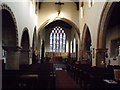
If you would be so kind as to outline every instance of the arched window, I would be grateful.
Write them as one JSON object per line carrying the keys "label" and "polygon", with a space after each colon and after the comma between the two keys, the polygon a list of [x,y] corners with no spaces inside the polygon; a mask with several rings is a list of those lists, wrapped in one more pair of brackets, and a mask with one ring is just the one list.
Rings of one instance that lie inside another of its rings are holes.
{"label": "arched window", "polygon": [[74,37],[74,45],[73,52],[76,52],[76,39]]}
{"label": "arched window", "polygon": [[70,50],[71,54],[73,51],[73,42],[71,40],[70,45],[71,50],[70,48],[71,52]]}
{"label": "arched window", "polygon": [[119,48],[119,52],[118,56],[120,56],[120,45]]}
{"label": "arched window", "polygon": [[50,51],[53,52],[65,52],[66,48],[66,35],[63,29],[64,28],[59,27],[61,26],[56,26],[56,28],[55,26],[50,34]]}

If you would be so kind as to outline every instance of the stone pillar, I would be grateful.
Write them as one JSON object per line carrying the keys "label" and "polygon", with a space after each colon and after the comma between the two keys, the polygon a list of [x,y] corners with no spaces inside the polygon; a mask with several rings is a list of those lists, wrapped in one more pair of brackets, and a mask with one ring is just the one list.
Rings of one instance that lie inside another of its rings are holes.
{"label": "stone pillar", "polygon": [[0,58],[0,89],[2,90],[2,60]]}
{"label": "stone pillar", "polygon": [[78,61],[78,44],[76,44],[76,61]]}
{"label": "stone pillar", "polygon": [[71,55],[70,51],[71,49],[70,45],[70,41],[67,43],[69,44],[68,51],[68,59],[70,59]]}
{"label": "stone pillar", "polygon": [[82,50],[80,51],[81,53],[80,57],[81,55],[81,62],[82,64],[86,64],[92,66],[92,55],[90,50],[86,51],[88,50]]}
{"label": "stone pillar", "polygon": [[20,65],[28,65],[29,63],[29,54],[30,50],[28,49],[21,49],[20,56]]}
{"label": "stone pillar", "polygon": [[106,65],[105,60],[105,56],[107,49],[96,49],[96,66],[99,67],[105,67]]}
{"label": "stone pillar", "polygon": [[81,50],[79,50],[79,61],[82,61],[83,57],[83,51]]}
{"label": "stone pillar", "polygon": [[45,63],[44,62],[45,55],[44,57],[45,51],[45,44],[44,43],[45,41],[43,39],[42,44],[42,46],[41,51],[42,49],[41,54],[41,63]]}
{"label": "stone pillar", "polygon": [[32,64],[36,64],[38,61],[35,59],[37,58],[34,50],[32,53]]}
{"label": "stone pillar", "polygon": [[10,70],[19,70],[19,58],[20,52],[20,48],[16,46],[17,47],[3,47],[7,52],[6,60],[5,69]]}
{"label": "stone pillar", "polygon": [[34,49],[30,48],[29,55],[29,64],[32,64],[33,63],[32,58],[33,50]]}

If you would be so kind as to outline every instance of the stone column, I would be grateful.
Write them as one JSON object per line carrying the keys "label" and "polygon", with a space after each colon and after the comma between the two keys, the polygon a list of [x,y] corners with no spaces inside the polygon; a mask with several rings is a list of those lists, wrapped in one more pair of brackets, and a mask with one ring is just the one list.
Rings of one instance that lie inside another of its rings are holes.
{"label": "stone column", "polygon": [[20,48],[16,46],[17,47],[3,47],[7,52],[6,60],[5,69],[10,70],[19,70],[19,58],[20,52]]}
{"label": "stone column", "polygon": [[44,57],[45,51],[45,44],[44,43],[45,41],[43,39],[42,44],[42,46],[41,51],[42,49],[41,54],[41,63],[45,63],[44,62],[45,55]]}
{"label": "stone column", "polygon": [[81,50],[81,62],[82,64],[86,64],[91,66],[92,64],[92,56],[91,51],[87,50],[89,51],[85,50]]}
{"label": "stone column", "polygon": [[33,50],[34,49],[30,48],[29,55],[29,64],[32,64],[33,62],[32,58]]}
{"label": "stone column", "polygon": [[70,51],[70,41],[67,43],[69,44],[68,47],[69,45],[68,50],[68,58],[69,60],[71,56]]}
{"label": "stone column", "polygon": [[78,61],[78,44],[76,42],[76,61]]}
{"label": "stone column", "polygon": [[96,66],[99,67],[105,67],[106,65],[105,60],[105,56],[107,49],[96,49]]}
{"label": "stone column", "polygon": [[29,63],[29,54],[30,50],[28,49],[21,49],[20,56],[20,65],[28,65]]}

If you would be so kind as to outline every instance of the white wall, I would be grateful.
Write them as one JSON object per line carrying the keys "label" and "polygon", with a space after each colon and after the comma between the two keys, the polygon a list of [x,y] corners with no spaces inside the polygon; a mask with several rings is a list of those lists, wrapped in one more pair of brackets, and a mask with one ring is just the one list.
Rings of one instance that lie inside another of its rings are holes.
{"label": "white wall", "polygon": [[[57,7],[59,6],[55,5],[55,2],[45,2],[47,3],[42,3],[41,6],[40,10],[38,14],[38,28],[46,21],[50,19],[52,20],[56,18],[55,17],[57,16],[57,11],[58,11]],[[77,27],[79,27],[79,11],[77,11],[77,8],[75,3],[71,2],[67,2],[65,3],[63,4],[65,5],[61,5],[61,12],[60,16],[61,18],[65,18],[71,21],[76,24]]]}
{"label": "white wall", "polygon": [[105,2],[95,2],[95,4],[91,7],[89,9],[88,4],[88,2],[86,2],[84,6],[84,15],[82,19],[80,17],[80,27],[81,37],[82,37],[84,26],[86,23],[89,29],[91,34],[92,44],[96,49],[96,46],[97,38],[99,23],[101,15]]}
{"label": "white wall", "polygon": [[30,10],[31,7],[30,0],[26,0],[30,2],[22,2],[24,1],[20,2],[21,1],[17,2],[19,1],[15,2],[10,1],[12,2],[6,2],[3,0],[1,1],[6,4],[10,7],[13,12],[14,15],[16,19],[18,30],[19,35],[18,33],[19,47],[21,44],[21,39],[23,31],[24,28],[27,27],[29,31],[30,42],[30,46],[32,46],[32,42],[33,32],[35,25],[35,14],[32,14]]}

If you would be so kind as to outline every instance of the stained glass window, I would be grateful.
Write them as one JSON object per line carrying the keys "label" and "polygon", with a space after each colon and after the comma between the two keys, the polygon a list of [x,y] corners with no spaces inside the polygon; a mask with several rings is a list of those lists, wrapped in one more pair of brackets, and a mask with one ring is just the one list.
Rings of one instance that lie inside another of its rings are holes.
{"label": "stained glass window", "polygon": [[56,28],[55,26],[50,34],[50,51],[53,52],[65,52],[66,48],[66,35],[63,29],[64,28],[59,27],[61,26],[56,26]]}
{"label": "stained glass window", "polygon": [[52,37],[53,37],[53,33],[51,33],[50,36],[50,49],[51,51],[53,47],[52,46],[53,42]]}
{"label": "stained glass window", "polygon": [[74,37],[74,46],[73,50],[74,48],[73,52],[76,52],[76,41]]}
{"label": "stained glass window", "polygon": [[72,46],[73,48],[72,42],[71,40],[70,44],[71,52],[70,50],[71,54],[73,50]]}

